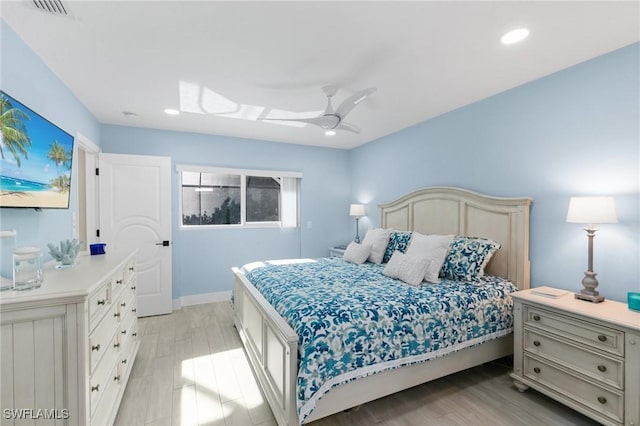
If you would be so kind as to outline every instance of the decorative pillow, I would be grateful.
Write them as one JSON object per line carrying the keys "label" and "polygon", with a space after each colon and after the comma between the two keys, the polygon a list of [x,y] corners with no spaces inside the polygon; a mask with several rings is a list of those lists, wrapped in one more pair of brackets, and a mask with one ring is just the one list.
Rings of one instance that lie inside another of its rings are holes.
{"label": "decorative pillow", "polygon": [[453,239],[450,245],[449,252],[446,258],[443,266],[442,273],[445,278],[456,280],[467,280],[484,275],[484,269],[495,252],[500,248],[500,244],[484,238],[466,237],[457,236]]}
{"label": "decorative pillow", "polygon": [[346,261],[351,263],[360,264],[364,263],[370,255],[372,246],[368,245],[360,244],[355,242],[351,242],[347,247],[342,258]]}
{"label": "decorative pillow", "polygon": [[452,235],[425,235],[415,232],[412,237],[411,242],[405,254],[427,259],[428,265],[424,280],[433,283],[440,283],[439,274],[448,252],[449,248],[454,236]]}
{"label": "decorative pillow", "polygon": [[423,280],[425,276],[428,263],[426,259],[409,255],[396,251],[393,254],[383,271],[384,275],[392,278],[399,279],[406,283],[414,286],[420,284]]}
{"label": "decorative pillow", "polygon": [[382,263],[388,263],[392,256],[395,251],[400,251],[401,253],[405,253],[409,244],[411,240],[412,232],[407,232],[393,231],[390,236],[388,244],[385,251]]}
{"label": "decorative pillow", "polygon": [[368,262],[379,264],[382,262],[386,248],[388,244],[389,238],[392,231],[391,229],[375,228],[369,230],[366,234],[362,244],[371,246],[371,252],[368,258]]}

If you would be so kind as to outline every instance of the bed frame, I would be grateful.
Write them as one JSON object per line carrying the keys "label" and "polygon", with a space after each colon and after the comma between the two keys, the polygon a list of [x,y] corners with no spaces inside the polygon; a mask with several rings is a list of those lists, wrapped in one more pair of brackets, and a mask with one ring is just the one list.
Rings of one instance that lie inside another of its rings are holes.
{"label": "bed frame", "polygon": [[[484,237],[500,243],[502,247],[493,257],[487,268],[487,274],[500,276],[508,279],[520,289],[529,288],[530,267],[529,258],[529,213],[531,198],[504,198],[488,196],[462,189],[447,187],[430,187],[411,193],[392,202],[379,205],[381,227],[405,231],[410,230],[426,234],[451,234]],[[279,425],[300,425],[296,407],[296,394],[298,338],[295,332],[255,288],[238,268],[234,268],[234,322],[255,375]],[[318,401],[316,407],[303,422],[307,423],[437,378],[506,356],[513,352],[513,337],[509,335],[421,363],[379,373],[333,388]]]}

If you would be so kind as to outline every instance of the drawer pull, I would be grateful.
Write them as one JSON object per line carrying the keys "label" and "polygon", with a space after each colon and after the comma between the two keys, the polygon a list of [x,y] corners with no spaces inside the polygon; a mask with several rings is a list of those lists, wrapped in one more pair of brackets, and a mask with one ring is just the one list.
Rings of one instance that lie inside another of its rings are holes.
{"label": "drawer pull", "polygon": [[541,371],[542,370],[538,367],[536,367],[533,369],[536,374],[539,374]]}
{"label": "drawer pull", "polygon": [[126,307],[126,302],[123,302],[123,304],[122,302],[120,306],[122,307]]}
{"label": "drawer pull", "polygon": [[120,317],[120,313],[114,313],[114,317],[119,318]]}
{"label": "drawer pull", "polygon": [[604,335],[600,335],[599,334],[598,339],[601,342],[605,342],[607,339],[608,338]]}
{"label": "drawer pull", "polygon": [[605,365],[598,365],[597,368],[600,372],[606,372],[607,369]]}
{"label": "drawer pull", "polygon": [[124,330],[122,330],[121,333],[122,335],[126,335],[127,331],[126,329]]}
{"label": "drawer pull", "polygon": [[131,271],[134,271],[134,266],[133,268],[132,266],[128,268],[130,272]]}
{"label": "drawer pull", "polygon": [[604,404],[606,404],[607,400],[605,397],[601,396],[600,395],[597,399],[599,403]]}
{"label": "drawer pull", "polygon": [[538,315],[534,315],[533,318],[534,321],[540,321],[540,316]]}
{"label": "drawer pull", "polygon": [[116,343],[112,346],[114,346],[114,348],[118,349],[120,347],[120,343]]}
{"label": "drawer pull", "polygon": [[134,291],[136,290],[136,286],[131,286],[131,290],[135,290]]}
{"label": "drawer pull", "polygon": [[99,391],[99,386],[101,385],[97,384],[99,385],[93,386],[91,388],[91,392],[97,391],[95,392]]}
{"label": "drawer pull", "polygon": [[138,309],[134,308],[133,307],[132,312],[136,313],[134,312],[137,312],[137,310]]}
{"label": "drawer pull", "polygon": [[114,381],[118,382],[120,381],[120,377],[122,376],[118,375],[116,376],[114,376]]}
{"label": "drawer pull", "polygon": [[135,337],[137,336],[137,333],[132,333],[132,336]]}
{"label": "drawer pull", "polygon": [[541,343],[539,343],[541,342],[536,340],[533,342],[534,346],[539,347]]}
{"label": "drawer pull", "polygon": [[97,303],[100,307],[100,305],[105,305],[106,301],[106,299],[101,299],[103,300],[98,300]]}
{"label": "drawer pull", "polygon": [[120,285],[121,284],[124,282],[121,280],[116,280],[116,284]]}
{"label": "drawer pull", "polygon": [[100,349],[100,344],[95,345],[91,346],[91,350],[94,351],[99,351]]}
{"label": "drawer pull", "polygon": [[127,359],[123,359],[121,362],[122,364],[126,364],[127,363]]}

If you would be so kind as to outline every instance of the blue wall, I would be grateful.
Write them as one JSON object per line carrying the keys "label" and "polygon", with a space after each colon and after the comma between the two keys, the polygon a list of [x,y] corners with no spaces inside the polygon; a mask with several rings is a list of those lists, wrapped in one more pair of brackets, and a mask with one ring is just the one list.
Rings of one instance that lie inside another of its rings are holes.
{"label": "blue wall", "polygon": [[195,165],[302,172],[300,208],[301,227],[296,229],[264,228],[179,230],[179,175],[173,172],[172,186],[173,226],[173,297],[230,290],[232,281],[231,267],[258,260],[301,257],[327,257],[329,247],[347,241],[351,231],[348,213],[350,194],[348,163],[348,151],[189,133],[105,125],[102,129],[102,147],[104,152],[164,156],[171,156],[174,170],[176,165]]}
{"label": "blue wall", "polygon": [[[14,32],[4,21],[0,19],[0,88],[22,103],[74,136],[79,132],[96,144],[100,144],[100,126],[98,122],[70,91]],[[72,238],[72,211],[76,210],[77,193],[72,190],[70,209],[58,210],[44,210],[37,212],[32,209],[0,209],[0,226],[2,230],[16,229],[17,233],[16,246],[38,246],[47,254],[46,244]],[[3,276],[11,277],[10,262],[8,268],[5,261],[10,254],[14,240],[4,239],[0,242],[3,261],[1,272]],[[75,167],[72,171],[72,188],[77,187],[77,174]]]}
{"label": "blue wall", "polygon": [[432,185],[458,186],[497,196],[530,196],[534,199],[531,211],[531,246],[532,286],[549,285],[576,291],[581,287],[581,280],[587,265],[587,239],[581,225],[565,223],[569,197],[581,195],[613,195],[616,200],[619,223],[600,226],[594,242],[594,267],[600,282],[599,290],[606,297],[624,301],[627,291],[640,291],[640,109],[640,43],[632,45],[427,121],[350,151],[351,181],[354,199],[369,204],[367,225],[379,223],[376,204],[390,201],[410,191]]}

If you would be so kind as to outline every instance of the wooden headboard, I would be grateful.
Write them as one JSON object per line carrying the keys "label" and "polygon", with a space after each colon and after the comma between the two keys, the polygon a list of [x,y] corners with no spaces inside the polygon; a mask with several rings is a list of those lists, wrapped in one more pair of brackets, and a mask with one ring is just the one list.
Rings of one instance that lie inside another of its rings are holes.
{"label": "wooden headboard", "polygon": [[429,187],[406,195],[394,201],[379,205],[381,227],[405,231],[415,231],[425,234],[450,234],[488,238],[501,244],[501,248],[492,258],[486,269],[486,274],[505,277],[522,290],[530,287],[529,237],[529,212],[532,199],[528,197],[518,198],[506,198],[489,196],[462,189],[450,187]]}

